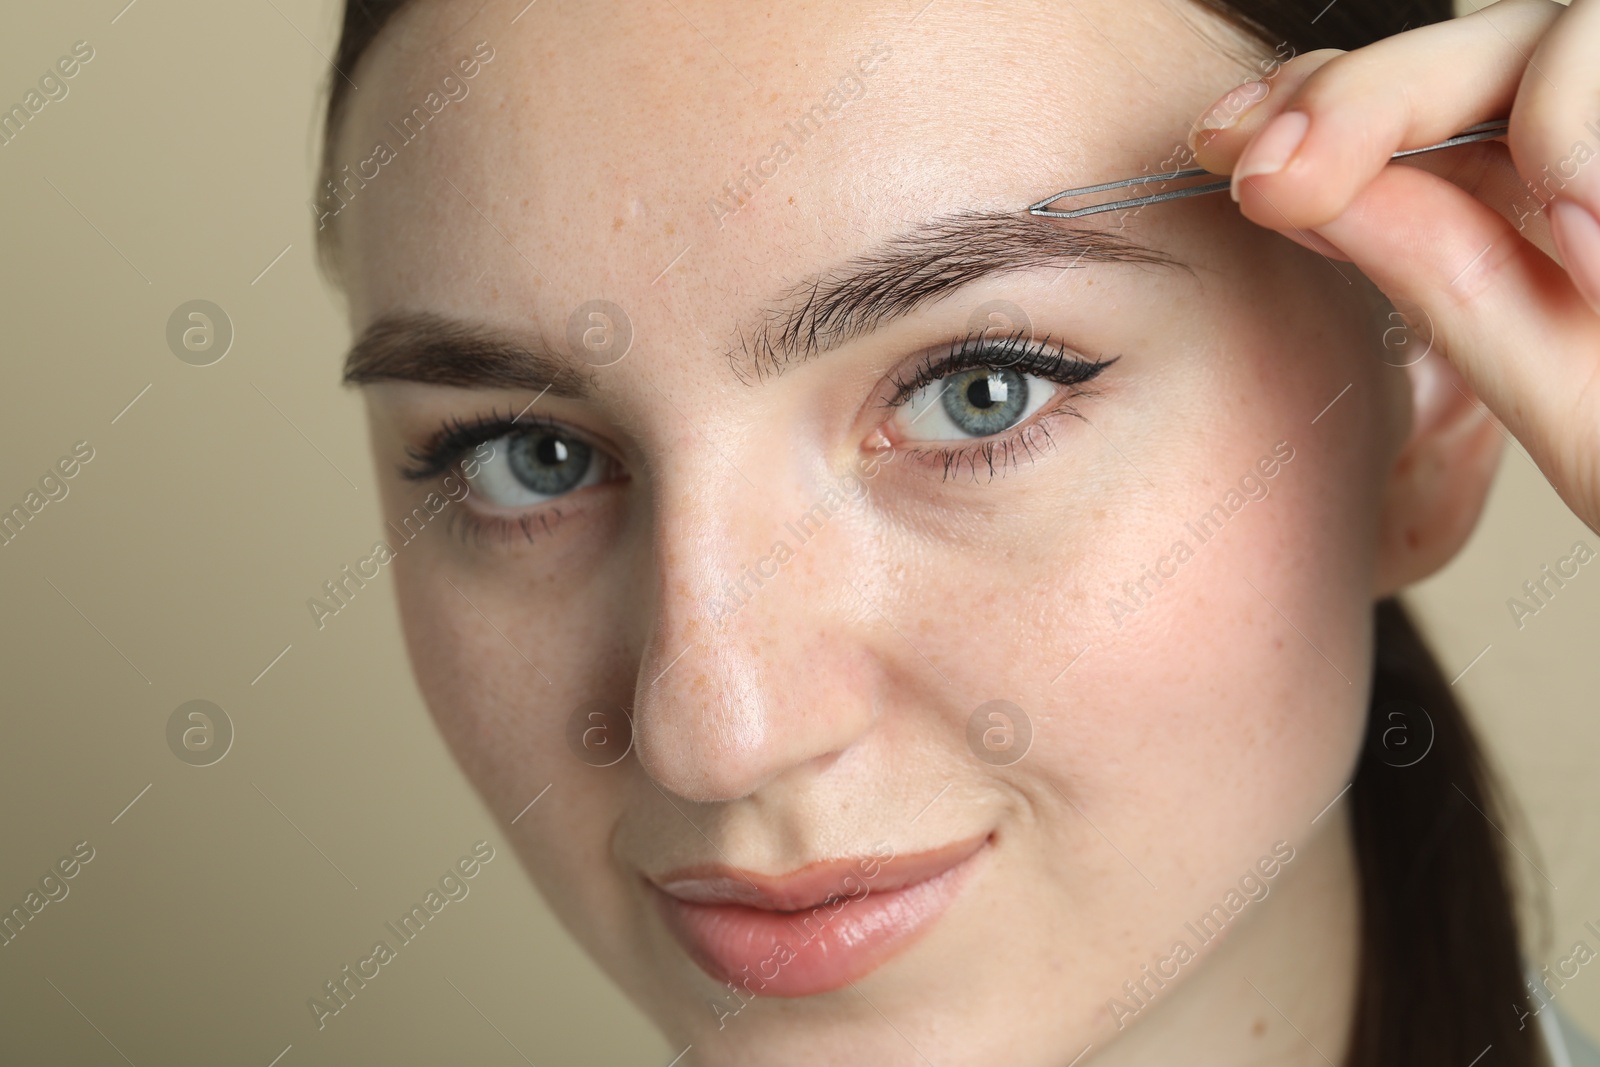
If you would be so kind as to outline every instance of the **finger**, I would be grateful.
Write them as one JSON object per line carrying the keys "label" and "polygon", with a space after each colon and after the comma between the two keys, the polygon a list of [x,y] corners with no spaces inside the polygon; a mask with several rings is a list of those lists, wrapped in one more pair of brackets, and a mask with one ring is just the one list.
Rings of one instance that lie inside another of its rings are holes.
{"label": "finger", "polygon": [[[1435,174],[1471,195],[1510,222],[1524,238],[1554,260],[1557,256],[1543,201],[1516,170],[1507,145],[1500,141],[1487,141],[1462,145],[1447,151],[1419,155],[1399,161],[1398,165],[1415,167]],[[1349,261],[1349,257],[1314,230],[1281,230],[1282,235],[1330,258]]]}
{"label": "finger", "polygon": [[1600,5],[1591,0],[1576,0],[1544,35],[1529,60],[1513,107],[1510,146],[1519,171],[1529,182],[1548,214],[1560,257],[1576,285],[1596,310],[1600,310],[1600,181],[1600,169],[1590,164],[1600,150],[1600,66],[1593,57],[1600,48]]}
{"label": "finger", "polygon": [[1289,106],[1299,88],[1321,67],[1337,57],[1347,54],[1344,50],[1329,48],[1302,54],[1280,65],[1263,79],[1242,84],[1225,94],[1204,111],[1194,123],[1189,138],[1189,144],[1200,166],[1213,173],[1228,174],[1253,137],[1274,117]]}
{"label": "finger", "polygon": [[[1301,55],[1280,65],[1263,80],[1245,83],[1219,99],[1193,124],[1189,138],[1189,145],[1199,165],[1214,173],[1227,174],[1252,137],[1293,99],[1294,92],[1321,66],[1346,52],[1338,49],[1324,49]],[[1328,241],[1312,232],[1295,226],[1285,217],[1277,227],[1284,236],[1333,260],[1348,261],[1348,257]]]}
{"label": "finger", "polygon": [[1437,143],[1469,126],[1509,113],[1529,54],[1563,8],[1552,0],[1504,0],[1471,15],[1403,33],[1322,63],[1285,102],[1280,96],[1279,113],[1255,135],[1232,169],[1235,194],[1245,215],[1260,224],[1281,229],[1283,219],[1308,230],[1339,216],[1368,182],[1389,163],[1393,152]]}
{"label": "finger", "polygon": [[1560,267],[1528,242],[1501,216],[1452,184],[1414,167],[1391,167],[1374,179],[1345,213],[1316,231],[1339,246],[1392,301],[1410,300],[1420,307],[1430,321],[1436,343],[1470,386],[1526,448],[1569,505],[1591,527],[1600,529],[1600,322]]}
{"label": "finger", "polygon": [[1507,144],[1499,139],[1462,145],[1448,150],[1408,157],[1398,163],[1429,171],[1462,189],[1506,219],[1527,239],[1553,260],[1556,254],[1542,200],[1517,171]]}

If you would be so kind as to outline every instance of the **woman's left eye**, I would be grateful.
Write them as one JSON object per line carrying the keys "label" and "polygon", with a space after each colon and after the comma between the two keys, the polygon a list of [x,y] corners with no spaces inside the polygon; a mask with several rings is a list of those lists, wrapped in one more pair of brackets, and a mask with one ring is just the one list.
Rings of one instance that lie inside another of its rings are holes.
{"label": "woman's left eye", "polygon": [[1026,421],[1054,396],[1057,386],[1049,380],[1011,368],[979,367],[961,371],[921,386],[898,407],[890,424],[894,438],[902,442],[968,440],[1000,435]]}

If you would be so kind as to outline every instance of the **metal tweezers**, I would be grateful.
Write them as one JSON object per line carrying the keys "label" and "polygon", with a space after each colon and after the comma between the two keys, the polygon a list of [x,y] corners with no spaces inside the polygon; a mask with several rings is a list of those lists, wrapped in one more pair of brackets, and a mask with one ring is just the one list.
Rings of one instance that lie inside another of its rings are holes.
{"label": "metal tweezers", "polygon": [[[1093,194],[1115,189],[1192,178],[1213,173],[1201,168],[1189,168],[1166,173],[1147,175],[1062,191],[1029,207],[1029,214],[1051,218],[1075,218],[1109,211],[1136,208],[1159,202],[1219,192],[1230,187],[1231,179],[1193,185],[1180,189],[1064,211],[1048,210],[1048,206],[1062,199]],[[1396,152],[1390,159],[1395,159],[1503,136],[1508,129],[1509,119],[1497,119],[1476,125],[1461,133],[1437,144]]]}

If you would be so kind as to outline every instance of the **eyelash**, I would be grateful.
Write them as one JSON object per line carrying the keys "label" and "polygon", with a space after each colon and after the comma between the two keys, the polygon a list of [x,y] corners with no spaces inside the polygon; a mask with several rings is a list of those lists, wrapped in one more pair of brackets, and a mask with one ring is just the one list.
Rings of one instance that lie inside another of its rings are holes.
{"label": "eyelash", "polygon": [[[571,438],[579,438],[569,427],[543,415],[500,414],[497,409],[467,420],[456,417],[446,420],[422,448],[406,448],[411,464],[398,467],[399,476],[408,481],[424,481],[438,477],[466,460],[471,453],[484,444],[513,433],[548,432]],[[493,536],[504,542],[512,540],[518,531],[531,544],[539,534],[549,535],[565,514],[558,504],[518,516],[493,516],[477,514],[464,507],[453,509],[447,521],[447,528],[462,541],[480,545]],[[602,457],[607,454],[597,447],[596,454]]]}
{"label": "eyelash", "polygon": [[418,449],[406,448],[406,454],[413,461],[410,466],[401,466],[398,472],[402,478],[413,481],[427,480],[442,474],[478,446],[512,433],[538,431],[575,437],[569,428],[547,417],[538,415],[525,419],[516,415],[501,415],[492,408],[489,413],[465,420],[456,417],[446,420],[425,445]]}
{"label": "eyelash", "polygon": [[[1048,336],[1036,342],[1029,341],[1023,329],[1009,336],[996,339],[977,332],[950,343],[948,348],[926,354],[906,378],[891,377],[896,391],[883,403],[890,411],[904,405],[922,388],[963,371],[979,369],[1007,369],[1029,373],[1069,388],[1086,385],[1119,359],[1087,359],[1060,343],[1052,345]],[[990,478],[1016,465],[1020,452],[1030,460],[1034,459],[1037,434],[1053,445],[1045,420],[1059,414],[1082,415],[1071,407],[1059,406],[1002,437],[977,439],[970,445],[957,448],[933,447],[907,449],[909,455],[929,457],[941,463],[943,479],[948,480],[966,466],[975,481],[981,466]],[[1069,397],[1093,396],[1092,390],[1074,388]]]}
{"label": "eyelash", "polygon": [[[905,377],[891,375],[894,392],[883,404],[890,411],[905,405],[919,389],[963,371],[978,369],[1009,369],[1037,376],[1069,388],[1086,385],[1118,359],[1086,359],[1060,343],[1052,345],[1048,336],[1032,342],[1023,331],[1000,339],[977,332],[951,342],[948,348],[926,354]],[[569,427],[543,415],[526,416],[493,411],[468,419],[448,418],[422,447],[405,449],[411,464],[399,465],[398,474],[409,482],[425,481],[443,475],[481,445],[513,433],[545,432],[575,437]],[[981,463],[990,476],[1015,464],[1019,451],[1034,457],[1036,432],[1051,440],[1044,420],[1059,413],[1081,417],[1075,409],[1061,407],[1000,438],[981,439],[961,448],[921,448],[908,450],[911,454],[931,456],[941,460],[946,481],[965,464],[976,478]],[[547,512],[513,518],[477,516],[464,509],[451,516],[450,528],[464,538],[498,532],[505,539],[518,529],[531,543],[535,517],[547,535],[562,513],[559,506]],[[1093,395],[1089,390],[1076,389],[1071,397]]]}

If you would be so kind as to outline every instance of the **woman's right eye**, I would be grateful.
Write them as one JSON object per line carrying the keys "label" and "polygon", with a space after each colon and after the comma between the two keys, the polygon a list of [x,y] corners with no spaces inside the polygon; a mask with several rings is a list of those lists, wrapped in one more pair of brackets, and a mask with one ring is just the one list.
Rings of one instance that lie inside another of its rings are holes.
{"label": "woman's right eye", "polygon": [[509,509],[523,508],[547,502],[603,480],[606,464],[605,457],[588,444],[554,430],[540,429],[509,434],[490,440],[491,457],[481,462],[475,481],[478,491],[493,505]]}

